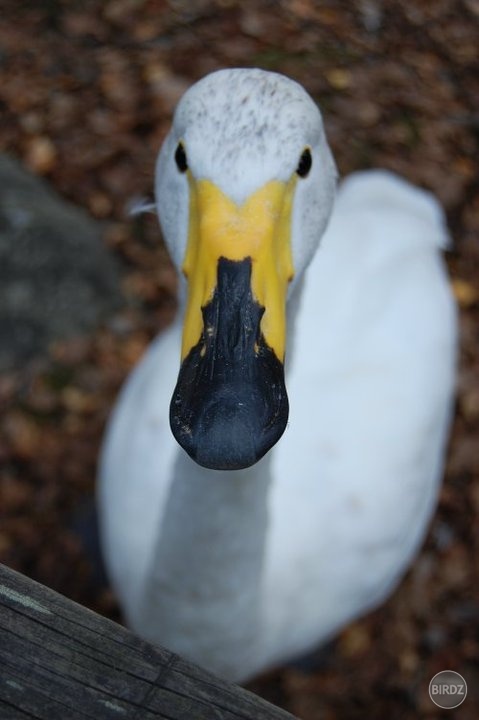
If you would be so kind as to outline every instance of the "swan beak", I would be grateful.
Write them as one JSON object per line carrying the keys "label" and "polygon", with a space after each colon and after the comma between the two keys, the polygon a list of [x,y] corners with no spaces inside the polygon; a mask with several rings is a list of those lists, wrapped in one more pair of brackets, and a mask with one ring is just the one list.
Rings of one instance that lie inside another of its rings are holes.
{"label": "swan beak", "polygon": [[246,468],[254,464],[279,440],[287,424],[289,408],[284,378],[284,364],[286,333],[286,300],[288,285],[293,276],[291,245],[291,220],[295,178],[287,183],[271,181],[252,194],[242,205],[237,205],[209,180],[196,180],[189,174],[190,196],[190,213],[188,242],[183,268],[189,286],[183,331],[181,368],[170,406],[170,422],[173,434],[185,451],[200,465],[217,470]]}

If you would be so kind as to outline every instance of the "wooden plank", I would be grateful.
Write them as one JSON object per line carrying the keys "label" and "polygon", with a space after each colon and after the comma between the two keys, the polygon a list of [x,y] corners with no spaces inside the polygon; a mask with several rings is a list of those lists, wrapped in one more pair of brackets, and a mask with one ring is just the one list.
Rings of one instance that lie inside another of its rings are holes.
{"label": "wooden plank", "polygon": [[49,589],[5,567],[0,565],[0,719],[6,720],[159,720],[294,720],[291,715],[237,686],[224,682],[168,651],[144,642],[124,628],[84,608]]}

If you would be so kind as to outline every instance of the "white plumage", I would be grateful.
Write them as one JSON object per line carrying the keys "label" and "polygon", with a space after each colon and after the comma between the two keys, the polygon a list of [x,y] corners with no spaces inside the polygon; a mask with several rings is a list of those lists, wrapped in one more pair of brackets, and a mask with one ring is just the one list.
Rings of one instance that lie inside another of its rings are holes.
{"label": "white plumage", "polygon": [[99,489],[99,510],[105,559],[128,622],[141,635],[180,653],[223,676],[238,681],[315,647],[357,616],[380,602],[392,591],[418,549],[435,506],[448,431],[454,387],[456,332],[455,308],[440,251],[449,243],[443,214],[435,198],[385,171],[356,173],[341,184],[327,232],[323,232],[332,207],[335,172],[317,109],[301,87],[282,76],[258,70],[227,70],[212,74],[192,87],[181,102],[160,155],[157,173],[157,206],[164,234],[175,262],[180,267],[185,250],[188,224],[188,182],[174,164],[173,156],[179,139],[186,145],[191,174],[210,179],[238,204],[270,179],[288,180],[305,145],[311,147],[313,162],[310,176],[297,182],[292,221],[292,248],[296,272],[288,299],[287,385],[291,408],[288,427],[277,445],[251,469],[230,471],[207,470],[195,464],[174,441],[168,423],[168,408],[179,369],[182,310],[175,324],[155,340],[125,386],[112,417],[103,451]]}

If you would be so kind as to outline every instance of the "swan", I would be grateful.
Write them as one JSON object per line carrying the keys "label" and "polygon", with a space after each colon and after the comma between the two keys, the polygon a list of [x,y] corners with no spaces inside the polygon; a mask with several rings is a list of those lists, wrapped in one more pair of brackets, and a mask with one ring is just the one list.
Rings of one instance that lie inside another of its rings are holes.
{"label": "swan", "polygon": [[230,69],[213,72],[192,86],[181,99],[156,164],[156,205],[163,234],[179,273],[179,309],[175,323],[155,339],[125,385],[108,424],[99,473],[98,502],[102,544],[109,574],[129,625],[144,638],[163,645],[227,679],[240,682],[310,650],[337,633],[346,623],[379,604],[395,588],[421,543],[436,503],[451,415],[455,371],[456,311],[441,253],[449,241],[442,210],[432,195],[385,171],[356,172],[341,183],[336,196],[336,171],[317,106],[300,85],[282,75],[257,69]]}

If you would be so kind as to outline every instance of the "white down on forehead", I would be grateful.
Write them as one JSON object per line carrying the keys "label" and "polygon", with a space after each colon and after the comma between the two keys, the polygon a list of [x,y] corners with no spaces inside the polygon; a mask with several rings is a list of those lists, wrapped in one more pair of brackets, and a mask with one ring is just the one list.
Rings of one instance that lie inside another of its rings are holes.
{"label": "white down on forehead", "polygon": [[271,180],[287,181],[297,168],[300,157],[305,147],[324,149],[326,144],[320,112],[306,91],[297,83],[279,74],[255,69],[228,69],[212,73],[192,86],[182,98],[175,112],[173,131],[175,140],[184,142],[189,168],[196,179],[204,178],[212,181],[237,203],[241,203],[255,190]]}

